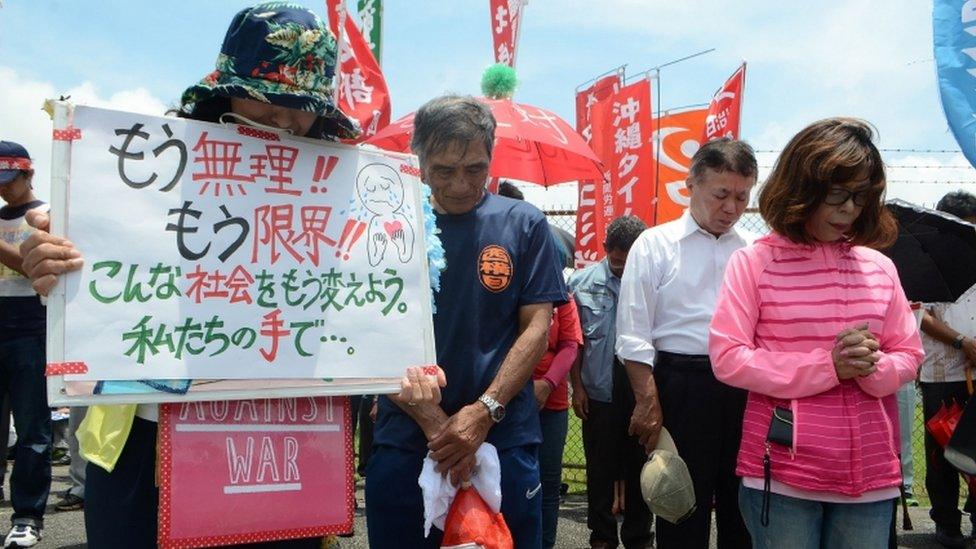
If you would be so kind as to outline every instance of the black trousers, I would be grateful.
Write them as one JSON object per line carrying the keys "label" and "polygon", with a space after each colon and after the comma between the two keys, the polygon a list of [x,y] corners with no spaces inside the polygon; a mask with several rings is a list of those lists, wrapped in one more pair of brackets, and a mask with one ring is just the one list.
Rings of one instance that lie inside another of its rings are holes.
{"label": "black trousers", "polygon": [[0,406],[0,487],[2,487],[3,481],[6,476],[8,465],[10,422],[11,418],[10,399],[8,395],[2,394],[0,398],[2,402],[2,406]]}
{"label": "black trousers", "polygon": [[[937,525],[950,530],[960,529],[961,513],[958,506],[961,478],[959,472],[944,458],[943,449],[925,428],[924,442],[926,461],[926,472],[925,485],[932,505],[930,516]],[[928,421],[944,405],[949,406],[954,401],[963,407],[969,397],[965,382],[945,382],[941,383],[921,383],[924,421]],[[970,491],[964,509],[969,513],[976,511],[976,501]]]}
{"label": "black trousers", "polygon": [[646,459],[646,454],[636,438],[627,434],[634,406],[634,395],[623,365],[618,362],[614,364],[612,403],[606,403],[590,400],[588,418],[581,423],[586,462],[588,505],[587,525],[591,531],[590,544],[606,544],[610,547],[618,546],[617,521],[612,512],[615,480],[625,480],[624,518],[619,538],[627,549],[649,547],[652,539],[650,531],[652,516],[643,500],[640,489],[640,471]]}
{"label": "black trousers", "polygon": [[157,547],[158,505],[159,494],[155,482],[157,423],[136,417],[125,445],[112,473],[108,472],[96,465],[89,463],[86,469],[86,498],[84,512],[88,547],[92,549],[152,549]]}
{"label": "black trousers", "polygon": [[674,440],[680,455],[686,463],[694,484],[697,506],[696,511],[682,523],[675,525],[658,517],[656,524],[657,546],[662,549],[682,548],[707,549],[709,545],[711,514],[714,505],[717,523],[718,549],[751,548],[750,538],[741,516],[738,503],[739,479],[735,474],[736,461],[742,434],[742,424],[747,393],[719,382],[714,376],[707,356],[681,355],[659,351],[654,374],[665,425]]}
{"label": "black trousers", "polygon": [[353,413],[358,413],[359,433],[359,443],[358,447],[359,459],[357,467],[357,472],[361,477],[365,476],[366,465],[368,461],[372,447],[374,423],[369,414],[377,397],[374,395],[364,395],[358,407],[352,407]]}

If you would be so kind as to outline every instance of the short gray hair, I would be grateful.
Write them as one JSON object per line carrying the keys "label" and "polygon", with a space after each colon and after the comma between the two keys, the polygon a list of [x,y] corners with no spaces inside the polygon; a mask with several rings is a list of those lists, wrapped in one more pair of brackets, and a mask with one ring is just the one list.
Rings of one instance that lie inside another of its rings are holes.
{"label": "short gray hair", "polygon": [[454,143],[467,144],[478,141],[484,143],[490,159],[492,152],[496,122],[488,106],[471,96],[445,95],[430,100],[417,111],[414,120],[414,129],[410,147],[423,164],[428,156],[438,153]]}
{"label": "short gray hair", "polygon": [[693,183],[701,181],[706,169],[711,169],[716,172],[733,172],[743,177],[752,178],[757,177],[758,171],[756,158],[752,147],[743,141],[726,138],[719,138],[708,142],[701,146],[692,158],[688,179]]}

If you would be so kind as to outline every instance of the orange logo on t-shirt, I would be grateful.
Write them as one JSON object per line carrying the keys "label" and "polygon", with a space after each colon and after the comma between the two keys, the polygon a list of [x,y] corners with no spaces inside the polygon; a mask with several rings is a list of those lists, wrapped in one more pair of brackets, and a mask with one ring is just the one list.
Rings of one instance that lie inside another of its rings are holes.
{"label": "orange logo on t-shirt", "polygon": [[511,281],[513,273],[513,264],[509,255],[505,249],[497,245],[489,245],[484,248],[480,254],[478,262],[478,271],[480,280],[484,287],[490,291],[495,292],[500,292],[506,289],[509,285]]}

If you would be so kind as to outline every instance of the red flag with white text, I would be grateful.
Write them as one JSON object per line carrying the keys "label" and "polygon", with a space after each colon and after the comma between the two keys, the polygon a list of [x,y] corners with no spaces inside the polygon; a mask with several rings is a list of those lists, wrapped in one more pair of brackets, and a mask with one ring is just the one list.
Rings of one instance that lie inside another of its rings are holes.
{"label": "red flag with white text", "polygon": [[[340,39],[338,77],[338,107],[345,113],[359,122],[363,132],[358,141],[366,140],[389,123],[391,115],[390,95],[385,79],[368,43],[357,26],[344,7],[344,0],[326,0],[330,29]],[[344,19],[341,33],[339,23],[340,19]]]}
{"label": "red flag with white text", "polygon": [[586,142],[590,143],[592,139],[590,108],[599,101],[605,99],[618,91],[621,84],[621,78],[619,74],[612,74],[599,79],[589,87],[579,91],[576,96],[576,129],[583,137]]}
{"label": "red flag with white text", "polygon": [[[612,197],[612,212],[605,203],[604,215],[608,220],[623,215],[635,215],[651,226],[654,221],[655,186],[651,139],[652,135],[651,116],[652,109],[650,83],[647,78],[623,87],[606,99],[592,106],[591,117],[594,127],[593,148],[605,161],[610,174]],[[602,120],[602,128],[596,132],[597,120]]]}
{"label": "red flag with white text", "polygon": [[740,139],[742,101],[744,90],[746,65],[744,62],[716,93],[710,102],[706,118],[704,131],[701,142],[706,143],[711,140],[720,137],[727,137],[733,139]]}
{"label": "red flag with white text", "polygon": [[[578,204],[577,208],[574,263],[576,268],[582,268],[601,259],[605,253],[603,246],[605,238],[605,230],[608,220],[604,215],[604,205],[609,203],[612,216],[612,192],[608,177],[601,181],[580,181],[578,189]],[[592,129],[590,117],[590,110],[593,105],[617,92],[621,78],[617,73],[598,79],[593,85],[578,92],[576,96],[576,128],[587,143],[592,145]],[[607,159],[600,156],[601,162],[608,166]],[[599,122],[597,131],[601,131],[602,121]],[[600,152],[595,151],[599,157]]]}
{"label": "red flag with white text", "polygon": [[496,63],[504,64],[514,68],[515,64],[517,44],[519,36],[518,32],[525,0],[490,0],[490,9],[494,56]]}

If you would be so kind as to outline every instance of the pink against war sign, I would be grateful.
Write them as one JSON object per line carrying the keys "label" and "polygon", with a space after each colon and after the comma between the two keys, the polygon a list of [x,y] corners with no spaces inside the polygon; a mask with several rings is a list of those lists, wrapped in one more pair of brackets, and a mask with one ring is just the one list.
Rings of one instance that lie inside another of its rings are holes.
{"label": "pink against war sign", "polygon": [[159,544],[161,548],[190,548],[319,536],[352,531],[354,490],[352,440],[348,397],[303,397],[299,398],[184,403],[163,405],[160,412],[160,497]]}

